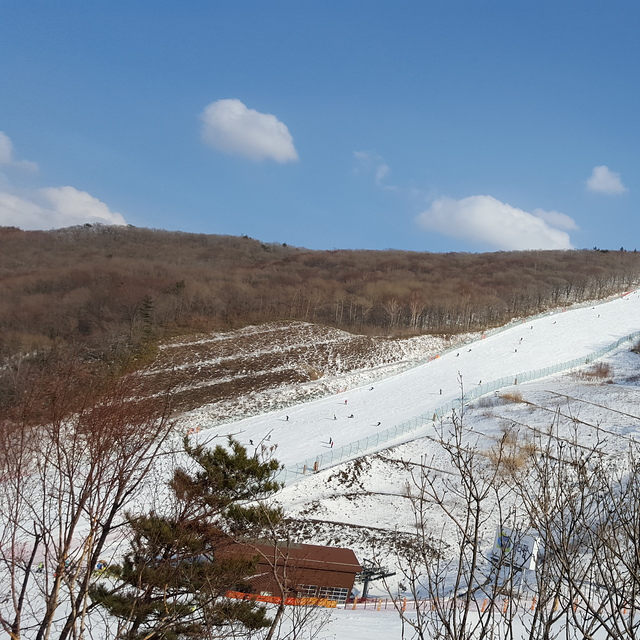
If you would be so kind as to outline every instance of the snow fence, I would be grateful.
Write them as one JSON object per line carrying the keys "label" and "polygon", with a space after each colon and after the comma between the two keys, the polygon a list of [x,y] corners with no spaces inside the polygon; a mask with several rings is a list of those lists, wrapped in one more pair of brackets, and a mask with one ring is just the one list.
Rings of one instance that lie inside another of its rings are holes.
{"label": "snow fence", "polygon": [[390,441],[395,440],[408,433],[413,432],[429,424],[434,425],[455,410],[460,411],[462,407],[478,397],[504,388],[542,378],[560,372],[587,365],[617,348],[624,343],[640,337],[640,330],[621,338],[609,345],[589,355],[551,366],[501,378],[475,387],[460,398],[436,408],[427,414],[423,414],[389,428],[382,430],[371,435],[291,466],[283,468],[276,479],[288,485],[305,476],[336,465],[344,460],[356,457],[362,454],[371,452]]}

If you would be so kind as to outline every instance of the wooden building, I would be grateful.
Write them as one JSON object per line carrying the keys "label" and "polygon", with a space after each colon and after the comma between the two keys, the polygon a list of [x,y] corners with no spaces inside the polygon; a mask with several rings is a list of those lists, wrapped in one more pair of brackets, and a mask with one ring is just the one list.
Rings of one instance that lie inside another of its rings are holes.
{"label": "wooden building", "polygon": [[283,542],[275,545],[261,541],[253,543],[236,543],[217,550],[218,557],[240,556],[257,558],[257,567],[254,575],[247,578],[256,593],[276,597],[319,598],[345,603],[351,593],[356,575],[361,572],[361,567],[353,551],[345,548]]}

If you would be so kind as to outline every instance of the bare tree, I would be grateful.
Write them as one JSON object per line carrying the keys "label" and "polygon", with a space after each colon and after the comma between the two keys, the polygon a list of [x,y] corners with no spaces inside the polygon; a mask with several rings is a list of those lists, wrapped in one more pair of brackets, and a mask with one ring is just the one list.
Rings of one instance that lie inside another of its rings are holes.
{"label": "bare tree", "polygon": [[571,435],[562,437],[552,430],[541,439],[540,453],[521,486],[523,501],[540,534],[544,550],[538,582],[538,594],[547,594],[547,606],[552,596],[557,618],[561,612],[578,637],[590,637],[601,632],[611,639],[635,639],[640,632],[638,609],[640,602],[640,458],[636,443],[630,443],[626,455],[611,456],[603,454],[604,442],[599,439],[585,447],[577,429]]}
{"label": "bare tree", "polygon": [[[141,402],[134,398],[139,381],[133,374],[118,378],[106,377],[86,367],[75,355],[57,359],[54,366],[39,367],[27,372],[16,389],[16,400],[2,415],[0,437],[7,446],[2,447],[0,497],[3,504],[0,528],[3,543],[0,570],[10,578],[10,608],[0,610],[0,621],[13,638],[20,638],[25,630],[24,621],[28,616],[29,635],[39,640],[49,638],[54,631],[60,639],[81,636],[91,607],[88,597],[94,569],[122,523],[125,509],[139,497],[149,474],[158,461],[173,428],[167,396]],[[61,607],[65,612],[62,620],[57,619]]]}
{"label": "bare tree", "polygon": [[[411,504],[416,535],[414,544],[398,546],[396,552],[402,583],[406,586],[410,600],[415,601],[415,610],[405,611],[405,595],[391,593],[403,623],[403,637],[456,640],[484,637],[494,632],[505,616],[497,604],[503,593],[513,591],[513,573],[507,570],[507,558],[490,559],[490,540],[496,525],[505,522],[508,514],[503,512],[504,506],[510,499],[511,489],[498,477],[501,472],[500,458],[505,443],[497,443],[498,458],[489,458],[477,439],[464,429],[462,415],[454,413],[451,421],[440,425],[440,444],[451,469],[437,468],[433,461],[423,459],[420,465],[411,465],[411,479],[406,491]],[[442,524],[433,526],[434,520]]]}

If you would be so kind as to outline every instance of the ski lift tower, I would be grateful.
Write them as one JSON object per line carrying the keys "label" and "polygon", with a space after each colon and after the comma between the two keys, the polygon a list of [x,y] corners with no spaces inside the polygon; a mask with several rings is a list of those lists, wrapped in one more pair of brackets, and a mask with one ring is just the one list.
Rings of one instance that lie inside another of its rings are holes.
{"label": "ski lift tower", "polygon": [[384,567],[377,564],[373,561],[368,559],[365,559],[361,562],[362,570],[356,577],[356,581],[363,583],[363,587],[362,598],[367,598],[369,586],[372,581],[381,579],[395,575],[395,572],[390,572]]}

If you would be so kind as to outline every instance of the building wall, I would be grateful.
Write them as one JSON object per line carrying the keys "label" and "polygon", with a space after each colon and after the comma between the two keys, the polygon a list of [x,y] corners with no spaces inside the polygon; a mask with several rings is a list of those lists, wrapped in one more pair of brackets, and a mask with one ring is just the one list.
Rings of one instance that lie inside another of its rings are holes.
{"label": "building wall", "polygon": [[[290,591],[301,597],[314,597],[325,598],[342,602],[346,601],[353,588],[356,572],[335,571],[330,569],[309,569],[294,566],[295,560],[291,560],[286,567],[278,567],[278,576]],[[278,592],[278,586],[274,581],[271,566],[266,563],[259,563],[257,571],[261,574],[260,579],[256,581],[256,587],[262,592],[269,592],[275,596]]]}

